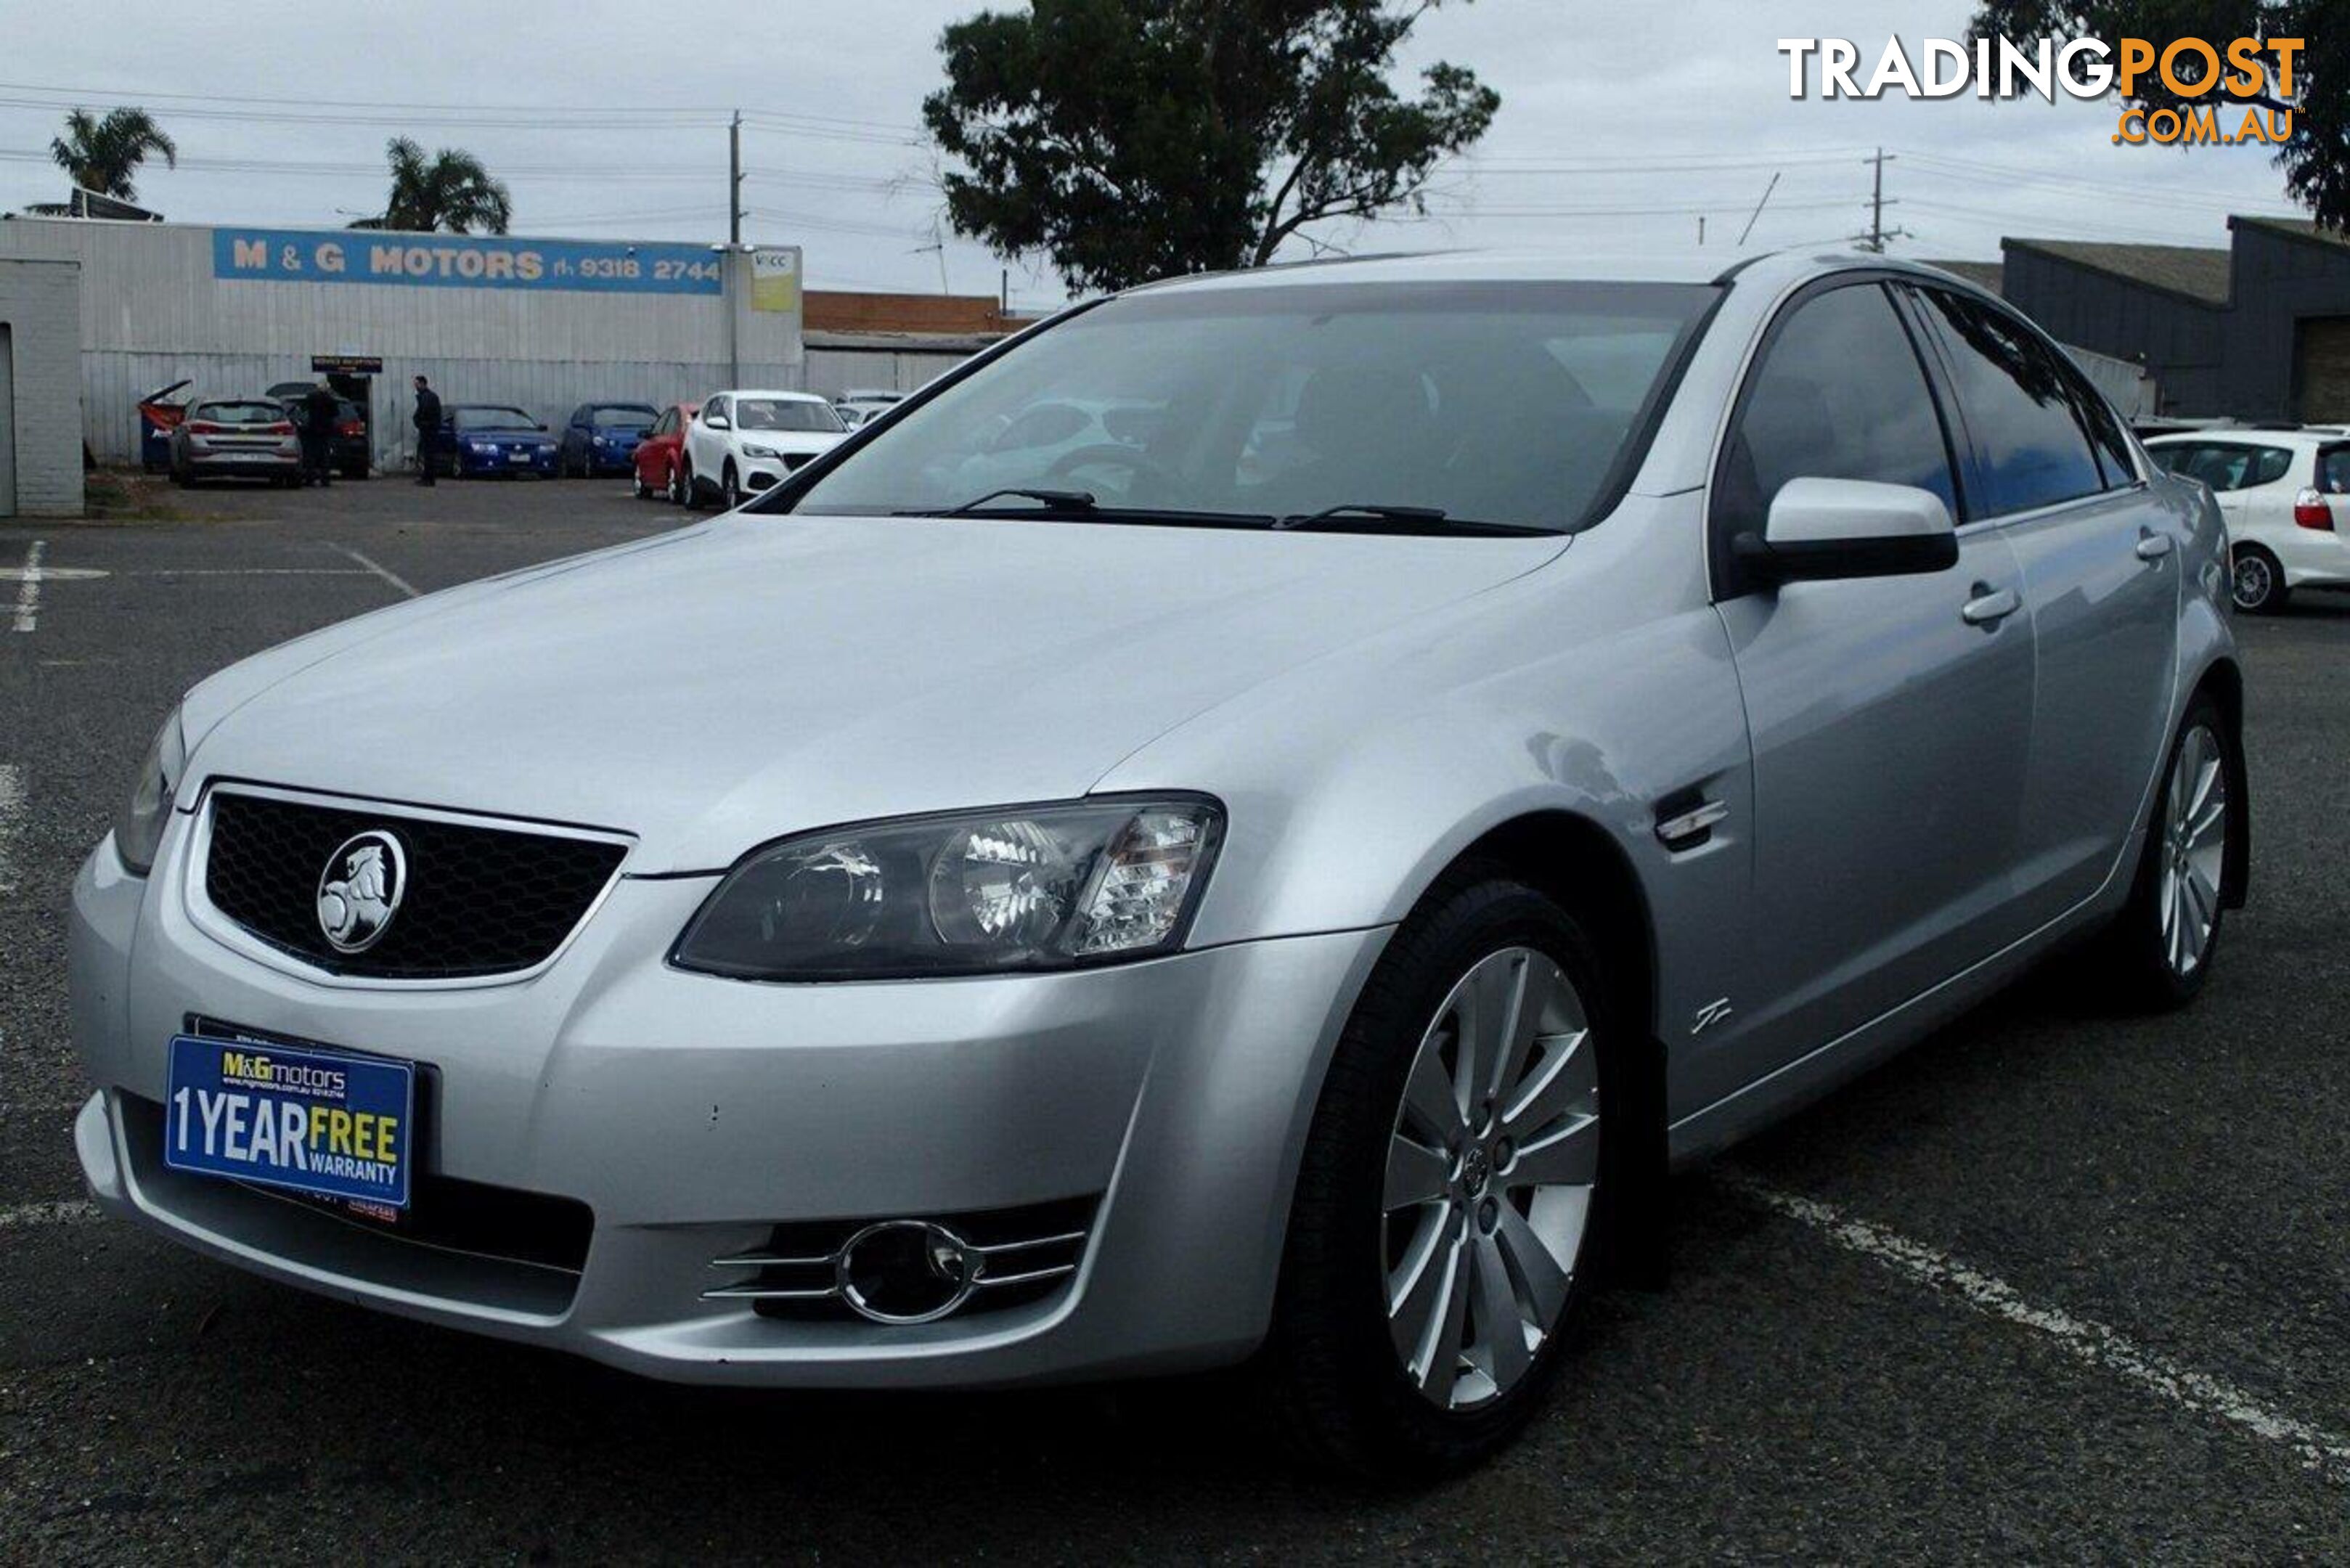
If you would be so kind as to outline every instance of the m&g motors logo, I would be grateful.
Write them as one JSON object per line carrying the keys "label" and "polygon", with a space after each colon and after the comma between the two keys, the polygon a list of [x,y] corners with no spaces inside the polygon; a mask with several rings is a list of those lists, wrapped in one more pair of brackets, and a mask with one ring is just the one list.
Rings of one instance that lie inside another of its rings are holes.
{"label": "m&g motors logo", "polygon": [[2159,45],[2147,39],[2043,38],[2027,47],[2007,38],[1926,39],[1916,61],[1898,36],[1888,39],[1864,83],[1856,74],[1864,57],[1851,39],[1782,38],[1776,47],[1789,60],[1790,97],[1804,100],[1814,57],[1821,99],[1877,99],[1889,92],[1918,99],[2039,97],[2096,99],[2116,91],[2124,100],[2155,97],[2183,100],[2181,108],[2132,106],[2122,112],[2113,140],[2117,144],[2229,145],[2282,142],[2292,138],[2300,83],[2296,66],[2305,40],[2299,37],[2240,37],[2223,42],[2185,36]]}

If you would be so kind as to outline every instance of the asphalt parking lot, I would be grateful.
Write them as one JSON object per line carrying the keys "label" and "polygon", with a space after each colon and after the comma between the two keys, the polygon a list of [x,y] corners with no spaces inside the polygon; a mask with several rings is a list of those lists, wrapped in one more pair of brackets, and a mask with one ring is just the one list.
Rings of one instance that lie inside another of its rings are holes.
{"label": "asphalt parking lot", "polygon": [[96,1215],[82,1201],[68,1127],[85,1094],[68,1043],[63,965],[65,891],[161,713],[193,680],[240,655],[403,596],[677,525],[684,514],[630,499],[620,482],[411,486],[386,479],[316,493],[203,491],[171,523],[0,527],[0,1557],[42,1562],[329,1553],[376,1560],[1311,1558],[2343,1560],[2350,1554],[2350,596],[2304,595],[2285,618],[2240,623],[2249,670],[2254,885],[2198,1008],[2158,1020],[2107,1018],[2082,1004],[2061,965],[1714,1167],[1679,1178],[1670,1286],[1602,1298],[1556,1397],[1526,1441],[1478,1475],[1414,1496],[1363,1496],[1296,1474],[1235,1405],[1244,1376],[1151,1386],[964,1397],[754,1397],[660,1386],[569,1360],[378,1316],[244,1277]]}

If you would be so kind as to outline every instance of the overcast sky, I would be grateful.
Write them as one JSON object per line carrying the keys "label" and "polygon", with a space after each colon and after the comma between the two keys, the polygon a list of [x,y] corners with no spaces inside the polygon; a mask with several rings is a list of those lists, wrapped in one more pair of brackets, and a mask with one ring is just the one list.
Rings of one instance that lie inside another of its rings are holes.
{"label": "overcast sky", "polygon": [[[175,220],[332,227],[383,206],[382,144],[392,134],[473,151],[512,188],[516,234],[694,240],[724,238],[727,110],[745,111],[747,240],[804,244],[812,286],[939,289],[993,293],[1000,263],[975,243],[932,240],[941,205],[918,129],[919,100],[940,82],[939,31],[982,0],[855,0],[846,5],[702,0],[688,7],[571,0],[559,10],[412,0],[363,6],[259,0],[197,11],[8,0],[0,87],[0,211],[65,195],[46,150],[68,105],[143,104],[176,139],[182,166],[142,174],[140,198]],[[1423,21],[1404,67],[1440,58],[1472,67],[1503,100],[1487,140],[1437,180],[1427,221],[1325,226],[1319,237],[1345,250],[1529,244],[1612,249],[1671,245],[1730,244],[1780,171],[1752,244],[1804,244],[1856,234],[1867,224],[1871,149],[1883,145],[1896,253],[1928,258],[1995,256],[2002,234],[2224,245],[2228,212],[2290,213],[2279,175],[2262,151],[2114,146],[2115,104],[1790,100],[1780,36],[1848,36],[1871,62],[1891,29],[1911,41],[1963,34],[1966,0],[1684,0],[1669,8],[1597,0],[1456,0]],[[1014,263],[1014,304],[1041,306],[1063,296],[1049,268]]]}

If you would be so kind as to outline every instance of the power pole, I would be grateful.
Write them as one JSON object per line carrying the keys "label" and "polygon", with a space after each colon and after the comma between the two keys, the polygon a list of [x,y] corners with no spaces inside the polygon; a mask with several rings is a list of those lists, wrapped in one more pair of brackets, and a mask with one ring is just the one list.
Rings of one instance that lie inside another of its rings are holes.
{"label": "power pole", "polygon": [[1883,182],[1886,154],[1880,146],[1872,161],[1874,167],[1874,182],[1872,200],[1872,219],[1867,237],[1863,247],[1875,254],[1883,254],[1888,238],[1883,224],[1884,192]]}
{"label": "power pole", "polygon": [[730,218],[730,247],[739,247],[742,243],[743,211],[741,195],[743,180],[741,154],[742,113],[737,109],[733,112],[730,127],[730,170],[729,191]]}

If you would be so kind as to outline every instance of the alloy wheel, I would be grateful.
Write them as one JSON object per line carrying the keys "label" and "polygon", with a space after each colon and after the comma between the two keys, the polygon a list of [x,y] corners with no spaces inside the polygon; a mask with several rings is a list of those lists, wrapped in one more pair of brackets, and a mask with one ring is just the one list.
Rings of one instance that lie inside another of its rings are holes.
{"label": "alloy wheel", "polygon": [[1392,1340],[1407,1376],[1428,1400],[1449,1410],[1478,1406],[1499,1397],[1523,1378],[1561,1319],[1584,1243],[1598,1169],[1599,1106],[1596,1057],[1583,1002],[1557,963],[1534,949],[1513,946],[1481,959],[1454,986],[1426,1028],[1410,1066],[1387,1157],[1383,1198],[1387,1308]]}
{"label": "alloy wheel", "polygon": [[2254,611],[2265,606],[2275,587],[2273,570],[2265,557],[2254,553],[2247,552],[2236,556],[2233,563],[2232,584],[2233,597],[2238,608]]}
{"label": "alloy wheel", "polygon": [[2158,901],[2164,961],[2180,978],[2193,973],[2207,955],[2220,912],[2220,890],[2225,858],[2228,799],[2227,770],[2221,743],[2209,727],[2198,723],[2182,737],[2166,787]]}

